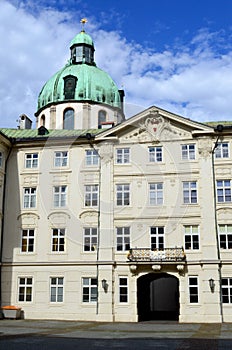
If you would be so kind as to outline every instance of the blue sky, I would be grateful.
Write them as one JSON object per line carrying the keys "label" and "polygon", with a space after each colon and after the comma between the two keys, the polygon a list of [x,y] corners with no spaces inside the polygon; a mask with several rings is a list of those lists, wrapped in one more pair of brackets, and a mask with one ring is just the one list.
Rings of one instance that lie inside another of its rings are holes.
{"label": "blue sky", "polygon": [[141,1],[83,0],[62,0],[39,1],[0,0],[0,35],[1,39],[0,62],[0,127],[16,127],[19,114],[26,113],[33,121],[39,92],[45,82],[66,63],[69,57],[69,42],[81,29],[80,20],[83,16],[89,18],[85,30],[93,37],[95,44],[95,60],[99,68],[107,71],[119,86],[124,88],[126,95],[126,112],[128,117],[142,109],[154,105],[197,121],[222,120],[232,120],[232,0],[226,0],[147,0]]}

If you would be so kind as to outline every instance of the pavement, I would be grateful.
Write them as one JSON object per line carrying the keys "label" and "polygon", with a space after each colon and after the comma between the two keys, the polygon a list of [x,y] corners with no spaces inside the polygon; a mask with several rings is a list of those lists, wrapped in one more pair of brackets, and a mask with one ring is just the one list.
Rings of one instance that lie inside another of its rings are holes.
{"label": "pavement", "polygon": [[18,337],[42,337],[44,336],[68,338],[109,339],[133,339],[137,338],[162,339],[184,339],[188,338],[195,339],[232,339],[232,323],[214,324],[206,324],[166,322],[155,322],[151,321],[147,322],[131,323],[120,322],[115,323],[103,322],[65,321],[50,320],[2,319],[0,322],[0,340]]}

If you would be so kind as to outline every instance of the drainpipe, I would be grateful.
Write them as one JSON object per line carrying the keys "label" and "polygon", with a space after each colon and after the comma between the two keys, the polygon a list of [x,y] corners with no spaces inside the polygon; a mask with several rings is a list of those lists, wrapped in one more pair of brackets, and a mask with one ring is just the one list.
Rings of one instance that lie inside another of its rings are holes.
{"label": "drainpipe", "polygon": [[[220,309],[221,319],[222,324],[224,321],[223,309],[222,300],[222,288],[221,284],[222,276],[221,267],[222,269],[221,262],[220,246],[219,242],[218,231],[217,209],[217,196],[216,185],[215,168],[215,164],[214,159],[215,149],[216,149],[218,145],[218,141],[221,136],[222,135],[218,134],[215,144],[212,150],[212,167],[213,183],[214,203],[214,211],[215,231],[216,235],[217,253],[217,257],[219,262],[218,265],[219,286]],[[223,125],[218,125],[216,129],[217,132],[221,133],[223,130]]]}

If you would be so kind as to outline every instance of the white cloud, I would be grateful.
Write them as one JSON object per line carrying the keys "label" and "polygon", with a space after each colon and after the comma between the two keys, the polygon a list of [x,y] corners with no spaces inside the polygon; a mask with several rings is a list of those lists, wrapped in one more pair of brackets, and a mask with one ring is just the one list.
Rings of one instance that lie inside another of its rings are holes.
{"label": "white cloud", "polygon": [[[231,119],[232,101],[232,52],[230,47],[226,44],[223,31],[218,33],[210,33],[206,30],[201,30],[191,41],[184,46],[176,46],[160,53],[150,48],[142,47],[137,43],[128,42],[119,32],[113,31],[107,32],[99,28],[98,23],[92,18],[88,24],[87,30],[93,37],[96,49],[95,56],[98,67],[108,72],[120,87],[125,89],[128,114],[136,113],[139,108],[146,108],[152,105],[156,105],[174,112],[199,121]],[[75,23],[72,14],[51,10],[41,10],[35,14],[27,12],[25,7],[13,6],[8,0],[2,0],[0,4],[0,37],[5,39],[1,41],[0,62],[0,126],[16,127],[16,120],[20,114],[25,113],[34,120],[33,116],[36,109],[38,94],[44,83],[58,70],[63,67],[69,57],[69,42],[80,29],[79,20],[81,14],[75,13]]]}

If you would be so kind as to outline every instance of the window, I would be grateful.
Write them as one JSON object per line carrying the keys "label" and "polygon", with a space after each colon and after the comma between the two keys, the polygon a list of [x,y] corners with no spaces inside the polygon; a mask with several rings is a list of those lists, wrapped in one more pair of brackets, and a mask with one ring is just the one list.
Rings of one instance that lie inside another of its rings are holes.
{"label": "window", "polygon": [[199,227],[194,225],[195,226],[191,226],[185,226],[185,249],[188,250],[198,250],[199,248]]}
{"label": "window", "polygon": [[74,99],[75,97],[75,90],[76,86],[77,78],[73,76],[66,76],[64,79],[64,93],[65,99]]}
{"label": "window", "polygon": [[86,150],[86,158],[85,156],[86,161],[86,165],[90,166],[93,165],[98,165],[99,163],[99,159],[98,152],[96,150],[90,149],[92,150]]}
{"label": "window", "polygon": [[66,109],[64,113],[63,120],[63,129],[72,130],[74,129],[74,110],[72,109]]}
{"label": "window", "polygon": [[86,277],[82,279],[83,290],[82,297],[82,301],[85,302],[89,303],[90,302],[96,302],[97,300],[98,289],[97,284],[97,278],[86,278]]}
{"label": "window", "polygon": [[128,148],[123,148],[121,149],[117,149],[116,152],[116,163],[119,164],[126,164],[130,163],[130,149]]}
{"label": "window", "polygon": [[151,250],[160,249],[164,249],[164,227],[151,227],[150,230],[151,248]]}
{"label": "window", "polygon": [[229,156],[229,144],[226,142],[222,143],[218,143],[216,148],[215,151],[214,156],[215,154],[215,158],[228,158]]}
{"label": "window", "polygon": [[66,205],[67,187],[68,186],[55,186],[54,189],[54,207],[65,207]]}
{"label": "window", "polygon": [[185,204],[193,204],[197,203],[197,183],[194,181],[190,182],[183,182],[183,200]]}
{"label": "window", "polygon": [[231,180],[217,180],[217,201],[220,202],[231,202]]}
{"label": "window", "polygon": [[32,277],[20,277],[19,280],[18,298],[18,301],[21,302],[31,302],[32,300],[32,284],[33,280]]}
{"label": "window", "polygon": [[54,228],[52,231],[52,251],[55,252],[64,252],[65,244],[65,229],[63,228]]}
{"label": "window", "polygon": [[127,277],[119,277],[119,302],[122,303],[127,303],[128,301],[128,281]]}
{"label": "window", "polygon": [[23,229],[22,232],[21,250],[21,252],[26,252],[26,253],[35,251],[34,250],[34,229]]}
{"label": "window", "polygon": [[1,151],[0,153],[0,167],[4,166],[3,165],[3,155]]}
{"label": "window", "polygon": [[55,156],[54,159],[54,166],[57,167],[64,167],[68,165],[68,152],[66,151],[56,151],[54,155]]}
{"label": "window", "polygon": [[182,150],[182,160],[195,160],[195,144],[186,144],[181,146]]}
{"label": "window", "polygon": [[189,277],[189,302],[192,303],[198,303],[199,298],[198,295],[198,277],[196,276],[191,276],[193,277]]}
{"label": "window", "polygon": [[37,168],[38,166],[38,153],[33,153],[29,154],[26,154],[25,157],[25,167],[28,168]]}
{"label": "window", "polygon": [[149,201],[150,205],[162,205],[163,203],[163,183],[150,183],[149,186]]}
{"label": "window", "polygon": [[84,251],[96,251],[97,247],[98,239],[97,232],[97,228],[93,227],[89,228],[84,228]]}
{"label": "window", "polygon": [[24,192],[23,205],[24,208],[35,208],[36,206],[36,188],[24,188]]}
{"label": "window", "polygon": [[45,115],[42,115],[40,119],[40,126],[44,126],[45,128]]}
{"label": "window", "polygon": [[225,249],[232,249],[232,225],[219,225],[219,234],[220,248]]}
{"label": "window", "polygon": [[162,147],[149,147],[149,161],[152,162],[162,162]]}
{"label": "window", "polygon": [[116,228],[117,238],[117,251],[126,251],[130,249],[130,227],[118,227]]}
{"label": "window", "polygon": [[98,113],[98,125],[99,127],[103,124],[102,123],[106,122],[106,111],[102,110],[101,109]]}
{"label": "window", "polygon": [[126,205],[130,205],[130,185],[128,184],[118,184],[120,185],[116,185],[116,189],[117,203],[118,206]]}
{"label": "window", "polygon": [[85,206],[98,206],[98,185],[86,185],[85,188]]}
{"label": "window", "polygon": [[222,301],[223,303],[227,303],[231,304],[232,302],[232,278],[222,278],[221,282],[222,294]]}
{"label": "window", "polygon": [[50,302],[63,302],[64,285],[64,278],[62,277],[51,277],[50,280]]}

